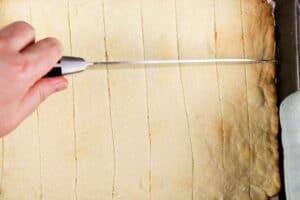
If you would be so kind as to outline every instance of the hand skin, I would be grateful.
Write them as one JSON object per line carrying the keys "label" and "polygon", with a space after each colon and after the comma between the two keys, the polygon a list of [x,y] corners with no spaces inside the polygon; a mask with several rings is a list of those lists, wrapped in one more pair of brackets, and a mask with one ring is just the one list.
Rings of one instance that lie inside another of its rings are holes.
{"label": "hand skin", "polygon": [[41,41],[35,42],[35,33],[33,28],[28,24],[24,22],[16,22],[9,25],[0,30],[0,138],[12,131],[27,117],[48,97],[54,93],[67,88],[68,84],[67,80],[63,77],[47,78],[42,78],[52,67],[62,56],[62,47],[59,41],[53,38],[47,38]]}

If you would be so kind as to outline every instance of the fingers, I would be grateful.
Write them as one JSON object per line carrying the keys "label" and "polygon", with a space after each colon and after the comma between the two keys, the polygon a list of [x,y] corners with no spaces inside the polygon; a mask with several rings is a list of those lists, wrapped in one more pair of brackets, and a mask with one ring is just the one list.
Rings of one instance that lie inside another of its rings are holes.
{"label": "fingers", "polygon": [[26,58],[27,64],[28,69],[26,71],[28,74],[28,78],[33,81],[33,83],[40,79],[42,77],[50,71],[51,69],[57,62],[62,56],[62,46],[58,40],[53,38],[47,38],[43,40],[42,40],[27,48],[22,52],[22,57]]}
{"label": "fingers", "polygon": [[61,91],[67,88],[68,84],[67,80],[63,77],[59,77],[55,78],[46,78],[42,79],[39,81],[33,86],[31,88],[25,96],[20,106],[21,112],[21,117],[20,121],[21,121],[29,115],[48,97],[54,93]]}
{"label": "fingers", "polygon": [[6,51],[14,51],[18,52],[20,51],[35,41],[35,32],[32,26],[28,24],[25,22],[16,22],[14,23],[9,25],[4,28],[0,31],[0,48],[5,48]]}

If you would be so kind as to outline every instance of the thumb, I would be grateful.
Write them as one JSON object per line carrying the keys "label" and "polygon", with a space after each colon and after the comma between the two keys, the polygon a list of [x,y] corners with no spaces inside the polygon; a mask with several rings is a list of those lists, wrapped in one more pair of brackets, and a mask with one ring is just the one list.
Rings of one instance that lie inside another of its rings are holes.
{"label": "thumb", "polygon": [[57,77],[55,78],[44,78],[35,83],[29,90],[21,103],[21,106],[20,111],[22,112],[22,116],[20,116],[24,119],[29,115],[45,100],[51,95],[54,93],[61,91],[67,88],[68,84],[67,80],[63,77]]}

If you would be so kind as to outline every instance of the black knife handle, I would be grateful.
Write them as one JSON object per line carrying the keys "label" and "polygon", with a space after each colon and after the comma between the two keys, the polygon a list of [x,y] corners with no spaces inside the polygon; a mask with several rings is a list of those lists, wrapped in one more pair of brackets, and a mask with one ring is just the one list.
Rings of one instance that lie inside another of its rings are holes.
{"label": "black knife handle", "polygon": [[90,64],[86,62],[83,58],[77,57],[73,57],[65,56],[61,58],[53,67],[44,77],[55,77],[70,74],[72,74],[84,71]]}
{"label": "black knife handle", "polygon": [[62,73],[62,69],[59,67],[55,67],[51,69],[44,77],[45,78],[56,77],[64,75]]}

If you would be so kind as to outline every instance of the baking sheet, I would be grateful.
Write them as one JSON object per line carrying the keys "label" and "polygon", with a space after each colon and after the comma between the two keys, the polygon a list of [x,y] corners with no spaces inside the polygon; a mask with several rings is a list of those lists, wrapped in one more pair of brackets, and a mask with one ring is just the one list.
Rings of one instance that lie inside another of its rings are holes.
{"label": "baking sheet", "polygon": [[[299,82],[300,78],[299,69],[299,44],[298,40],[299,36],[299,7],[298,7],[300,0],[276,0],[276,9],[275,13],[276,21],[276,33],[278,50],[277,53],[278,64],[277,71],[277,79],[278,103],[280,104],[283,100],[287,96],[292,93],[299,90],[300,86]],[[281,145],[281,134],[279,134],[280,148],[280,164],[282,185],[282,189],[279,196],[279,200],[286,200],[284,182],[283,159],[283,151]]]}
{"label": "baking sheet", "polygon": [[277,37],[278,47],[277,58],[279,62],[277,70],[278,84],[278,92],[279,102],[281,102],[285,97],[294,92],[299,90],[299,63],[298,59],[299,55],[299,48],[297,32],[298,32],[299,9],[297,9],[297,1],[299,4],[299,0],[278,0],[277,3],[276,13],[277,31]]}

